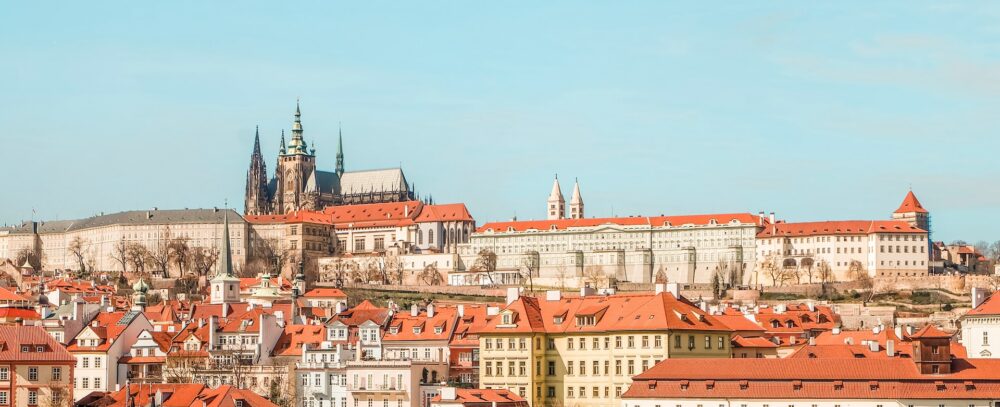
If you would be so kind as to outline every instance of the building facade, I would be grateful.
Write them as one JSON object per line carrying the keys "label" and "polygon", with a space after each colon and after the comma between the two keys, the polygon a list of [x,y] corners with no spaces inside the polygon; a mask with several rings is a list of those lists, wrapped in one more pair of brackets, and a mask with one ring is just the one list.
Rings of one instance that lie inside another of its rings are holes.
{"label": "building facade", "polygon": [[73,387],[75,358],[40,327],[18,326],[0,327],[0,405],[14,407],[25,407],[43,405],[59,406],[65,405],[74,400],[74,391]]}

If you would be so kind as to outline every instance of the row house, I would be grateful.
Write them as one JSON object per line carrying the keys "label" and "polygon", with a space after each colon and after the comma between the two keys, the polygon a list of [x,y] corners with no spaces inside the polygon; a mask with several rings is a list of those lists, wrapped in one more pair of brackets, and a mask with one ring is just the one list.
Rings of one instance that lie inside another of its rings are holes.
{"label": "row house", "polygon": [[41,327],[29,326],[0,326],[0,406],[21,407],[44,405],[56,406],[65,405],[74,399],[75,391],[73,384],[76,359],[61,344],[56,341]]}
{"label": "row house", "polygon": [[478,332],[480,340],[479,386],[494,389],[508,389],[525,398],[532,405],[560,406],[576,404],[618,406],[622,392],[631,384],[631,377],[668,358],[729,358],[732,329],[679,295],[678,284],[659,285],[656,293],[605,295],[596,295],[584,289],[579,297],[563,297],[559,291],[548,292],[544,298],[522,297],[515,288],[508,293],[507,304]]}
{"label": "row house", "polygon": [[153,329],[141,331],[128,353],[120,359],[119,363],[126,366],[126,376],[131,383],[160,383],[166,380],[163,374],[167,356],[170,350],[173,337],[177,334],[175,326],[169,325],[167,331],[163,331],[163,325],[155,325]]}
{"label": "row house", "polygon": [[99,314],[75,336],[66,348],[76,359],[76,373],[74,379],[74,393],[79,399],[93,392],[102,392],[113,391],[126,382],[127,368],[119,362],[125,356],[129,355],[129,351],[138,338],[140,333],[145,330],[152,330],[152,326],[141,311],[116,311],[110,309]]}

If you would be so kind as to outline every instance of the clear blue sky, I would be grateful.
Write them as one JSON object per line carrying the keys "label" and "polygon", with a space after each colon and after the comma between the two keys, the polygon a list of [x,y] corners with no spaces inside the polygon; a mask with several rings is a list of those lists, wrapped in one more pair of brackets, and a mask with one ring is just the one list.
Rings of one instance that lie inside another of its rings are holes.
{"label": "clear blue sky", "polygon": [[935,2],[720,2],[704,8],[665,2],[298,2],[9,2],[0,13],[0,125],[2,188],[0,224],[29,218],[62,219],[118,210],[222,206],[224,201],[241,208],[254,125],[260,125],[269,171],[273,168],[280,130],[290,128],[295,99],[301,96],[306,139],[317,144],[321,168],[333,169],[338,121],[343,123],[348,170],[402,165],[421,193],[432,193],[437,202],[466,202],[478,221],[542,217],[553,174],[558,172],[568,199],[573,178],[579,177],[589,216],[671,214],[767,210],[789,221],[886,218],[911,186],[933,215],[935,239],[1000,240],[1000,134],[1000,2],[946,5]]}

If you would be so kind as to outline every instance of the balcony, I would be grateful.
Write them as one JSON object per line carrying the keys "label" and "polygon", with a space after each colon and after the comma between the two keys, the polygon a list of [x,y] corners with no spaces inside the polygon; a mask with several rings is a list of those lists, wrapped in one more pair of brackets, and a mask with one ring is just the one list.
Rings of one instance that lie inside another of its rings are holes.
{"label": "balcony", "polygon": [[394,386],[390,385],[376,384],[377,385],[355,386],[348,386],[347,390],[354,393],[406,393],[405,386]]}

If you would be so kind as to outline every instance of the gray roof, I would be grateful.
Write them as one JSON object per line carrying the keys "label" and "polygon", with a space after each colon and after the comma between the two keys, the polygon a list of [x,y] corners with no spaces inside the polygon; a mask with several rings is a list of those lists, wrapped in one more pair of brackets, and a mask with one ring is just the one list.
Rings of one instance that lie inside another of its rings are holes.
{"label": "gray roof", "polygon": [[[38,222],[38,230],[39,234],[64,232],[115,225],[151,225],[205,223],[222,223],[225,211],[229,211],[231,222],[236,223],[244,223],[245,221],[237,212],[231,209],[200,209],[158,210],[144,211],[127,211],[74,220],[44,221]],[[31,233],[30,222],[26,222],[16,228],[10,233]]]}
{"label": "gray roof", "polygon": [[382,169],[346,172],[342,175],[340,184],[341,192],[345,194],[371,192],[395,192],[406,191],[407,187],[405,177],[401,168],[389,168]]}

